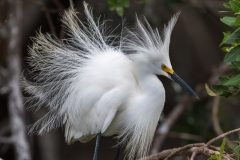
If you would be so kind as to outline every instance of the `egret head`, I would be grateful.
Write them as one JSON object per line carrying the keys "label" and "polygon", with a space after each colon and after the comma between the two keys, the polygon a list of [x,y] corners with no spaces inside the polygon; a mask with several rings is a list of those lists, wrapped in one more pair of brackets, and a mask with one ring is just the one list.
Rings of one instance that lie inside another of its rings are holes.
{"label": "egret head", "polygon": [[189,92],[195,97],[199,99],[196,93],[176,74],[173,69],[170,61],[169,54],[169,50],[170,40],[171,34],[180,12],[177,12],[172,18],[167,25],[165,25],[161,35],[159,33],[157,29],[153,30],[145,18],[146,27],[137,18],[136,23],[136,27],[132,30],[127,30],[127,35],[123,41],[126,45],[123,44],[122,48],[127,52],[133,53],[133,55],[129,57],[132,58],[134,62],[136,62],[138,68],[140,72],[145,72],[152,74],[161,75],[165,76],[178,83],[182,87]]}

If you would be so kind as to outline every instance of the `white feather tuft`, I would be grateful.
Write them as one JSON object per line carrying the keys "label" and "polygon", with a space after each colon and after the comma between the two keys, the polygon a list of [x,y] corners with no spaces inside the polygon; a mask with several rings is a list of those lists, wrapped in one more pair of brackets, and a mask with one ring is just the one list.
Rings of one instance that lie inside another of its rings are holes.
{"label": "white feather tuft", "polygon": [[177,20],[180,13],[180,11],[179,10],[172,18],[169,22],[167,26],[165,26],[163,32],[163,36],[161,37],[157,29],[153,30],[148,22],[144,16],[144,19],[147,27],[144,26],[136,16],[136,23],[134,28],[132,29],[125,28],[123,41],[122,50],[128,53],[132,53],[155,54],[167,54],[169,53],[169,49],[171,33]]}
{"label": "white feather tuft", "polygon": [[[88,4],[84,3],[86,18],[87,16],[87,24],[85,24],[78,19],[77,14],[71,7],[62,17],[62,21],[68,29],[68,33],[71,37],[63,42],[48,34],[44,35],[40,29],[35,38],[32,38],[34,44],[28,49],[30,56],[26,59],[30,68],[30,72],[31,78],[36,82],[31,82],[27,80],[22,76],[22,85],[25,91],[32,96],[27,98],[25,102],[29,105],[29,109],[37,111],[42,105],[47,105],[50,110],[48,114],[31,126],[28,133],[35,133],[42,134],[58,127],[63,123],[64,114],[59,112],[63,112],[63,106],[67,99],[72,95],[72,91],[69,89],[75,85],[78,77],[84,77],[82,70],[86,62],[97,54],[101,53],[107,50],[114,50],[115,48],[106,44],[112,37],[104,34],[104,23],[94,22],[90,10],[87,8]],[[71,106],[65,106],[70,108]],[[54,125],[56,123],[59,125]]]}

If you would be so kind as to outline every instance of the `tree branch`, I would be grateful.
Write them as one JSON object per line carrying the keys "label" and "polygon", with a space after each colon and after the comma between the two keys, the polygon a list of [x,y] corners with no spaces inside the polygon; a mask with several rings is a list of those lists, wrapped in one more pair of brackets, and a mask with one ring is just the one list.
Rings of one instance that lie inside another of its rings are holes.
{"label": "tree branch", "polygon": [[217,135],[219,135],[223,134],[223,132],[220,126],[218,116],[218,110],[219,106],[220,96],[215,96],[217,97],[214,97],[213,101],[212,116],[213,125],[214,131],[215,131]]}
{"label": "tree branch", "polygon": [[206,143],[206,146],[208,146],[212,144],[214,142],[225,137],[230,134],[237,132],[240,132],[240,128],[239,128],[232,130],[218,136],[212,139]]}
{"label": "tree branch", "polygon": [[20,63],[19,57],[21,52],[21,35],[22,13],[22,0],[8,0],[8,12],[13,15],[9,19],[6,25],[9,39],[8,37],[7,54],[7,65],[8,73],[10,73],[8,83],[10,90],[8,97],[8,107],[10,119],[11,131],[12,133],[11,138],[13,142],[15,153],[16,160],[31,160],[28,143],[26,137],[25,133],[24,118],[24,109],[21,97],[21,93],[19,83]]}
{"label": "tree branch", "polygon": [[[211,146],[212,143],[220,139],[225,137],[230,134],[237,132],[240,132],[240,128],[239,128],[232,130],[222,134],[210,140],[206,143],[201,143],[189,144],[185,146],[182,147],[165,150],[162,151],[156,154],[151,155],[138,160],[158,160],[162,159],[167,160],[172,157],[181,155],[182,156],[191,156],[191,159],[189,160],[193,160],[195,156],[199,154],[203,154],[210,157],[210,156],[218,154],[220,154],[220,149],[219,147]],[[231,156],[227,153],[226,152],[223,156],[223,160],[232,160]]]}

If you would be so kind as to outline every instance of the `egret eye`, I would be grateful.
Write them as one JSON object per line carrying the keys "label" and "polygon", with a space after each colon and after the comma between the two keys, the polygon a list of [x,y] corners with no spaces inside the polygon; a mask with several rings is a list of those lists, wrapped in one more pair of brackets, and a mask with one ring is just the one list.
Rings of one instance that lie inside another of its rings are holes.
{"label": "egret eye", "polygon": [[166,69],[166,65],[163,64],[161,67],[163,71],[165,67]]}
{"label": "egret eye", "polygon": [[175,72],[173,70],[169,68],[165,65],[163,64],[161,67],[163,71],[165,71],[167,73],[173,74]]}

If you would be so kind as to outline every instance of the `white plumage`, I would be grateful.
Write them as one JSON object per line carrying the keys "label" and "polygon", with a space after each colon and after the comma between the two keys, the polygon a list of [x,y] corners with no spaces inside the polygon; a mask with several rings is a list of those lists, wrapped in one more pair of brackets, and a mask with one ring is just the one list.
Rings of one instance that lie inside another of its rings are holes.
{"label": "white plumage", "polygon": [[31,94],[27,101],[30,105],[30,109],[38,109],[42,106],[48,105],[49,113],[32,125],[28,132],[32,133],[43,134],[51,130],[65,125],[65,138],[68,143],[78,140],[82,142],[86,142],[95,137],[96,133],[100,133],[104,136],[110,136],[116,134],[120,141],[119,143],[126,143],[127,158],[132,159],[136,156],[139,158],[145,156],[148,152],[157,125],[165,103],[165,91],[162,84],[159,80],[156,75],[163,75],[171,78],[166,71],[161,67],[166,66],[170,69],[172,68],[169,58],[169,52],[170,36],[179,13],[175,15],[164,29],[161,37],[157,30],[152,30],[146,20],[147,27],[146,29],[136,17],[136,25],[133,30],[125,28],[121,36],[106,35],[105,30],[104,22],[94,21],[91,12],[88,8],[86,2],[84,4],[87,23],[81,22],[77,17],[77,13],[71,8],[62,15],[62,21],[67,28],[70,38],[60,41],[48,34],[44,35],[39,31],[35,39],[33,37],[33,44],[29,49],[28,63],[30,67],[30,74],[35,82],[29,82],[24,77],[22,82],[25,91]]}

